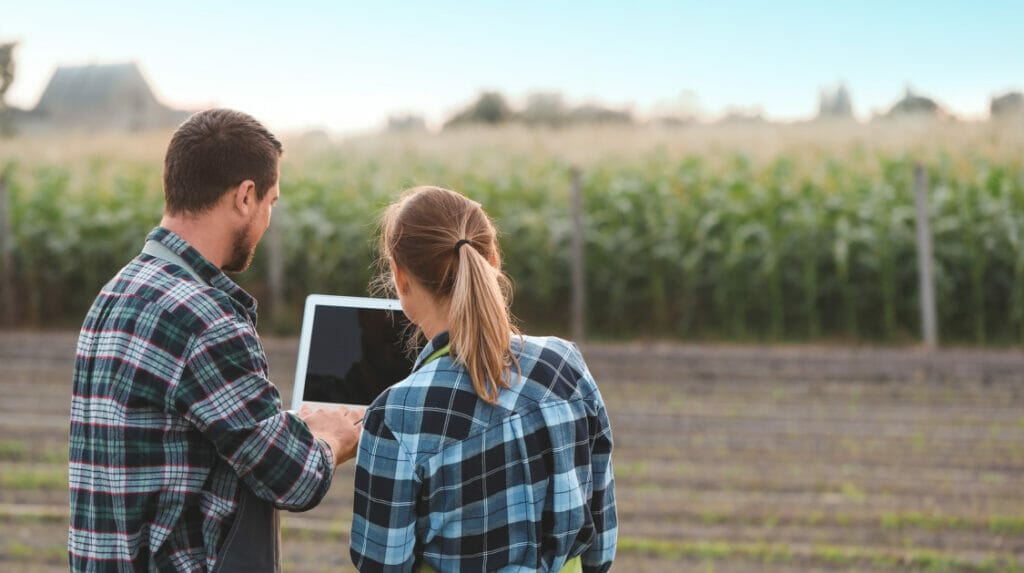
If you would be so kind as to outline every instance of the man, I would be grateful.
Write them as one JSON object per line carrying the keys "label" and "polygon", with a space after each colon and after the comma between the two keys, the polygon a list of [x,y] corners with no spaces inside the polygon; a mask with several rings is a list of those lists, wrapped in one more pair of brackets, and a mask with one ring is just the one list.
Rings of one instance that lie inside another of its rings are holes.
{"label": "man", "polygon": [[350,410],[303,412],[301,417],[282,411],[278,390],[268,379],[267,362],[256,331],[256,301],[223,273],[246,270],[268,225],[279,191],[280,142],[256,120],[239,112],[217,109],[194,114],[174,133],[166,153],[164,175],[165,211],[160,226],[150,233],[142,251],[103,288],[85,319],[78,344],[71,415],[69,560],[73,571],[280,571],[278,509],[305,510],[317,505],[329,488],[335,466],[355,455],[360,415]]}

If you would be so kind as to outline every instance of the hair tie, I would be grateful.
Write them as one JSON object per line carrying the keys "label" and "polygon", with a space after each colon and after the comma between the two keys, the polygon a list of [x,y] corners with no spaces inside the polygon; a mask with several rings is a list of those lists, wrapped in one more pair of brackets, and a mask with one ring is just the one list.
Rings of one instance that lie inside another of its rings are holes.
{"label": "hair tie", "polygon": [[471,241],[467,239],[461,239],[456,242],[454,249],[455,253],[458,254],[460,250],[460,249],[462,245],[471,243]]}

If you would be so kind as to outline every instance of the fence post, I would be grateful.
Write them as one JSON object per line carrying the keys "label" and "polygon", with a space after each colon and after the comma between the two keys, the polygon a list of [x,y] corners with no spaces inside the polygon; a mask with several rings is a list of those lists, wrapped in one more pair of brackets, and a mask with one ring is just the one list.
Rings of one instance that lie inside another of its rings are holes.
{"label": "fence post", "polygon": [[277,224],[271,224],[267,232],[268,266],[268,273],[267,277],[269,293],[270,311],[269,315],[273,318],[279,316],[283,310],[284,304],[284,258],[281,234],[281,221],[277,220]]}
{"label": "fence post", "polygon": [[13,327],[15,323],[16,313],[13,279],[13,243],[9,212],[7,167],[0,169],[0,267],[0,301],[2,301],[3,310],[0,322],[4,327]]}
{"label": "fence post", "polygon": [[571,322],[572,338],[581,345],[585,339],[585,296],[584,273],[584,209],[582,193],[582,176],[580,170],[574,166],[571,172],[572,181],[571,186],[571,208],[573,229],[571,274],[572,278]]}
{"label": "fence post", "polygon": [[914,171],[914,188],[916,211],[916,220],[917,252],[920,288],[922,330],[925,346],[930,349],[936,348],[938,341],[934,284],[932,242],[929,220],[928,187],[927,175],[922,165],[916,163]]}

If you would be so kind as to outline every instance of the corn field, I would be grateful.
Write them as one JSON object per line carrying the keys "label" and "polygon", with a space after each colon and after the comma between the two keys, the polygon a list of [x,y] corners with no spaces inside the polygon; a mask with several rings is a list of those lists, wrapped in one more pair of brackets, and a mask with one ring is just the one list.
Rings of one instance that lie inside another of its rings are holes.
{"label": "corn field", "polygon": [[[263,314],[264,325],[284,333],[297,330],[303,298],[310,293],[365,295],[374,270],[376,222],[384,206],[408,185],[435,184],[456,189],[481,202],[500,228],[505,268],[516,285],[513,309],[527,330],[565,330],[569,323],[571,223],[569,193],[571,167],[582,163],[586,226],[587,331],[597,338],[662,337],[708,340],[815,340],[909,342],[917,339],[920,320],[912,185],[914,164],[920,161],[928,173],[940,335],[943,342],[1012,344],[1024,341],[1024,166],[1023,156],[961,145],[920,152],[853,145],[754,153],[741,149],[658,146],[580,161],[529,143],[504,153],[481,146],[461,150],[456,161],[412,146],[377,154],[371,145],[358,154],[330,145],[286,161],[272,229],[280,241],[286,280],[282,307]],[[80,321],[100,286],[141,248],[144,235],[158,223],[162,206],[159,153],[139,158],[101,152],[73,161],[18,157],[0,161],[7,175],[14,285],[20,325],[72,325]],[[269,300],[266,239],[252,268],[237,279],[265,303]]]}

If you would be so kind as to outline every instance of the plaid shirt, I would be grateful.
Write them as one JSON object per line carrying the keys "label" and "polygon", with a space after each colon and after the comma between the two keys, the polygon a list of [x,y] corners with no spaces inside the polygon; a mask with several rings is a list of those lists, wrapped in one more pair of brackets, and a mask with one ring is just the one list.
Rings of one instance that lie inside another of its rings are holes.
{"label": "plaid shirt", "polygon": [[424,563],[439,571],[558,571],[570,559],[581,555],[584,571],[609,570],[615,552],[617,525],[611,456],[612,437],[605,407],[595,382],[575,346],[561,339],[529,337],[512,342],[520,361],[523,376],[509,389],[502,389],[497,406],[478,399],[466,369],[446,355],[430,362],[425,359],[449,343],[447,332],[433,339],[420,354],[413,374],[381,395],[367,411],[357,459],[351,555],[359,571],[410,571]]}
{"label": "plaid shirt", "polygon": [[282,412],[278,390],[268,379],[267,362],[255,329],[256,301],[176,234],[159,227],[148,236],[179,255],[207,284],[199,283],[181,266],[141,253],[103,288],[84,321],[78,344],[71,411],[69,480],[70,490],[69,560],[73,571],[205,571],[211,569],[236,513],[242,481],[257,497],[281,508],[302,510],[317,504],[328,490],[333,474],[333,456],[298,417]]}

